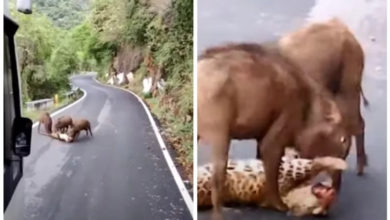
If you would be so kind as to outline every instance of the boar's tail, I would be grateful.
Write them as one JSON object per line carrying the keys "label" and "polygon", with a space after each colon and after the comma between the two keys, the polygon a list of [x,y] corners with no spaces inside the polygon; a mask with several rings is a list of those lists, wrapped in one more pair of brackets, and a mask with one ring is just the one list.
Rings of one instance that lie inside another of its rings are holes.
{"label": "boar's tail", "polygon": [[363,103],[365,107],[368,107],[369,106],[369,102],[365,95],[364,94],[362,88],[361,91],[361,95],[363,99]]}

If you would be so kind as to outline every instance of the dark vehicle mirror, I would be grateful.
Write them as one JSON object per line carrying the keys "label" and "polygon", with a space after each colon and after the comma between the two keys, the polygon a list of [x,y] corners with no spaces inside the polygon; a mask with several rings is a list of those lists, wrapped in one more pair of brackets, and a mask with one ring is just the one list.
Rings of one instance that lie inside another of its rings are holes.
{"label": "dark vehicle mirror", "polygon": [[28,156],[30,154],[31,146],[31,138],[32,126],[32,122],[29,118],[18,117],[14,119],[14,120],[12,128],[12,146],[15,154],[22,157]]}

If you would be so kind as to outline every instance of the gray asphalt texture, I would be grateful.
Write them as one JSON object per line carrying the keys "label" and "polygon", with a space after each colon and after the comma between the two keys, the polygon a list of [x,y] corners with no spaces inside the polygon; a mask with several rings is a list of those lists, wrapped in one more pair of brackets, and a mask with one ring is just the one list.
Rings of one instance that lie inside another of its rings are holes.
{"label": "gray asphalt texture", "polygon": [[[330,212],[329,219],[356,220],[363,220],[372,219],[379,220],[386,219],[386,85],[387,81],[386,72],[386,0],[349,0],[339,1],[319,0],[315,1],[307,0],[242,1],[232,0],[198,0],[198,53],[208,47],[228,42],[260,42],[275,40],[283,34],[297,29],[308,22],[325,20],[336,15],[349,26],[356,36],[363,47],[366,57],[365,69],[363,79],[363,89],[370,102],[370,106],[362,109],[366,124],[366,148],[369,159],[369,165],[364,176],[358,177],[355,171],[356,165],[356,152],[354,146],[348,158],[349,168],[343,175],[343,183],[339,199]],[[261,220],[298,219],[275,211],[252,207],[224,208],[225,219],[252,219]],[[235,140],[231,142],[230,158],[255,158],[255,142],[251,140],[239,141]],[[198,145],[198,164],[203,164],[210,161],[210,146]],[[198,219],[210,219],[211,210],[199,212]],[[302,219],[321,219],[319,218],[306,217]]]}
{"label": "gray asphalt texture", "polygon": [[83,131],[76,143],[66,143],[43,136],[37,133],[37,128],[33,128],[32,147],[32,154],[25,159],[24,177],[18,192],[24,194],[24,206],[23,213],[24,219],[51,220],[104,220],[111,219],[115,220],[144,219],[192,219],[163,156],[161,150],[146,114],[142,106],[134,96],[126,92],[98,84],[89,76],[77,76],[72,79],[73,84],[87,91],[87,96],[80,102],[56,116],[69,115],[75,118],[86,118],[91,121],[93,137],[86,136]]}

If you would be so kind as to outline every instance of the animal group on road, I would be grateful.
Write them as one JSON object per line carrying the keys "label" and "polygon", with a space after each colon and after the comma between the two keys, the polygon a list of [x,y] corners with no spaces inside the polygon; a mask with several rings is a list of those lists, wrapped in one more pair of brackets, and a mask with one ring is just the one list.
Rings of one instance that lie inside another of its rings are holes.
{"label": "animal group on road", "polygon": [[[330,158],[344,160],[349,154],[352,136],[355,136],[357,153],[357,174],[362,175],[367,162],[367,158],[364,147],[364,122],[360,109],[362,97],[365,107],[369,104],[363,94],[361,84],[364,65],[364,54],[361,46],[347,26],[336,18],[325,22],[312,23],[294,32],[287,34],[275,42],[262,44],[242,43],[234,43],[206,49],[199,57],[197,66],[198,116],[198,137],[213,148],[212,161],[213,168],[210,174],[210,202],[213,208],[212,219],[222,219],[222,207],[232,194],[226,187],[231,187],[233,171],[229,170],[228,159],[230,139],[257,139],[257,158],[264,167],[264,173],[252,175],[266,179],[261,195],[261,205],[282,211],[291,209],[279,186],[278,179],[281,174],[279,169],[286,146],[292,146],[303,160],[316,160],[316,158]],[[339,193],[343,168],[333,168],[325,169],[332,182],[331,189]],[[300,186],[300,181],[292,179],[296,186]],[[298,201],[304,202],[302,193]],[[244,183],[238,187],[248,187]],[[311,190],[312,195],[316,195],[315,190]],[[309,211],[303,214],[314,214]],[[308,179],[315,178],[315,174]],[[243,175],[239,171],[237,175]]]}
{"label": "animal group on road", "polygon": [[[74,120],[69,116],[65,116],[59,117],[53,125],[53,120],[48,112],[43,112],[40,117],[38,123],[38,133],[52,137],[52,138],[67,142],[73,142],[77,140],[80,134],[83,130],[85,130],[87,137],[89,133],[92,137],[93,136],[90,123],[87,119],[80,119]],[[42,133],[40,127],[42,123],[43,127],[44,125],[45,133]]]}

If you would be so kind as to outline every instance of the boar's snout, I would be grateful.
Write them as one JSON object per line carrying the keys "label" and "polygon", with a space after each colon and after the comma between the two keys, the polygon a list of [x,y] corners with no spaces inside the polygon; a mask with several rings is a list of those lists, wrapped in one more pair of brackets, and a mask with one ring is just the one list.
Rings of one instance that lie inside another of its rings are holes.
{"label": "boar's snout", "polygon": [[324,156],[330,156],[342,158],[345,158],[348,154],[351,143],[351,136],[347,134],[343,128],[339,127],[332,127],[328,125],[320,124],[306,129],[298,136],[297,140],[296,145],[299,149],[302,157],[307,158],[312,158]]}

